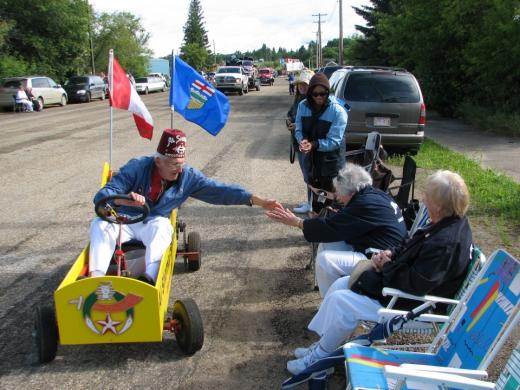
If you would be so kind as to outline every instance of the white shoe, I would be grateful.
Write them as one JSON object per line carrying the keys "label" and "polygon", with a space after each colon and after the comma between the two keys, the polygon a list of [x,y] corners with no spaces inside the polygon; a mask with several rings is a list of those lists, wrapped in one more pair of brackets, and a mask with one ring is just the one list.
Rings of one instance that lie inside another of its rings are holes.
{"label": "white shoe", "polygon": [[299,374],[313,364],[318,360],[326,356],[326,353],[320,351],[321,349],[317,343],[314,348],[310,349],[308,353],[303,357],[299,359],[291,360],[287,362],[287,369],[291,374],[295,375]]}
{"label": "white shoe", "polygon": [[293,212],[298,213],[308,213],[310,210],[311,212],[311,207],[308,202],[304,202],[299,207],[293,208]]}
{"label": "white shoe", "polygon": [[296,358],[299,359],[305,356],[311,349],[315,348],[318,343],[319,342],[315,342],[308,347],[304,347],[296,348],[293,353]]}

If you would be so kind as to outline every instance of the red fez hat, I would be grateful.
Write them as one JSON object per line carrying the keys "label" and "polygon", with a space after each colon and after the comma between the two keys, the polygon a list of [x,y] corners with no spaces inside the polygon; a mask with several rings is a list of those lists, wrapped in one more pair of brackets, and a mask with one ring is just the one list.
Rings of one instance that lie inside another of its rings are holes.
{"label": "red fez hat", "polygon": [[162,135],[159,143],[157,148],[157,152],[162,155],[166,157],[177,158],[181,158],[185,157],[186,147],[186,135],[183,131],[176,129],[165,129]]}

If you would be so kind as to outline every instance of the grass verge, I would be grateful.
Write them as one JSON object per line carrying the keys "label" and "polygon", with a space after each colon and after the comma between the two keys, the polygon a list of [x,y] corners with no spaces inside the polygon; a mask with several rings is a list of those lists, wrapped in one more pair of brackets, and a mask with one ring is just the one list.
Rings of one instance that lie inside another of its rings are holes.
{"label": "grass verge", "polygon": [[[470,217],[476,217],[486,219],[504,246],[514,246],[520,229],[520,185],[508,176],[497,173],[490,169],[483,169],[477,161],[472,160],[459,153],[450,150],[430,140],[426,139],[418,154],[414,158],[417,163],[418,168],[434,171],[440,169],[447,169],[459,173],[464,179],[468,187],[471,198],[471,205],[468,213]],[[399,156],[389,158],[389,164],[402,166],[404,158]]]}

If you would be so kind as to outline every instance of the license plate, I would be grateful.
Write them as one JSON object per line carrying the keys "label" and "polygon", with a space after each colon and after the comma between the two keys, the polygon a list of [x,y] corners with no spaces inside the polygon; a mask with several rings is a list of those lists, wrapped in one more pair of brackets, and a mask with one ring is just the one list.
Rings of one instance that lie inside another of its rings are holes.
{"label": "license plate", "polygon": [[374,126],[379,127],[387,127],[391,126],[391,118],[387,117],[374,117]]}

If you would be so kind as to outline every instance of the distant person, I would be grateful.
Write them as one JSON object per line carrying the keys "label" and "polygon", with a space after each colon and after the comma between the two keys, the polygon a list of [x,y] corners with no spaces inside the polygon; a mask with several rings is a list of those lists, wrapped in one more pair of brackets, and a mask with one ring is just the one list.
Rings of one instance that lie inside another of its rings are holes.
{"label": "distant person", "polygon": [[288,78],[289,86],[289,93],[290,95],[294,95],[295,91],[295,78],[294,74],[290,73],[289,74]]}
{"label": "distant person", "polygon": [[28,112],[33,112],[33,104],[31,100],[28,97],[25,91],[22,83],[19,83],[17,91],[15,97],[15,102],[18,104],[23,104],[24,106],[24,110]]}
{"label": "distant person", "polygon": [[32,88],[30,87],[29,87],[25,89],[26,94],[29,100],[32,102],[33,106],[33,110],[38,112],[42,110],[42,108],[39,100],[35,99],[35,97],[32,92]]}
{"label": "distant person", "polygon": [[135,80],[132,74],[128,73],[127,72],[127,76],[133,87],[135,88]]}

